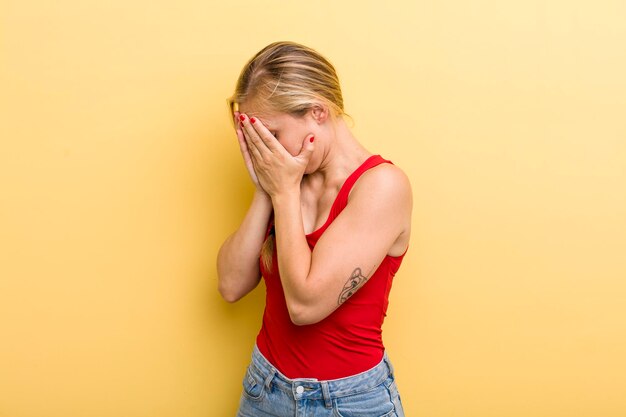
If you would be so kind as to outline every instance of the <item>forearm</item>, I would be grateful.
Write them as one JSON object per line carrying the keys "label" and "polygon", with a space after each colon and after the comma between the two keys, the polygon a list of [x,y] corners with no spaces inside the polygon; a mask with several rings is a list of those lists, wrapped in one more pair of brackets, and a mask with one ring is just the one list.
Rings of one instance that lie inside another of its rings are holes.
{"label": "forearm", "polygon": [[305,235],[302,218],[299,190],[271,197],[274,208],[274,215],[278,264],[282,284],[288,306],[295,307],[306,304],[311,293],[310,284],[307,280],[310,271],[312,254]]}
{"label": "forearm", "polygon": [[271,200],[267,194],[255,192],[250,206],[239,228],[227,238],[220,248],[217,259],[218,283],[220,292],[228,301],[236,301],[256,286],[260,275],[258,263],[259,257],[265,236],[267,224],[272,210]]}

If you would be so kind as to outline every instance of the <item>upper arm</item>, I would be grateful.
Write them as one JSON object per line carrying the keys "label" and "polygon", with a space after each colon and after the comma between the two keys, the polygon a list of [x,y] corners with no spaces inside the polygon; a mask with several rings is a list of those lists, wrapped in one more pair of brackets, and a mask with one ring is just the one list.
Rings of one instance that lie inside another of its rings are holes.
{"label": "upper arm", "polygon": [[312,253],[310,273],[307,277],[307,292],[303,307],[305,318],[302,322],[313,323],[321,320],[330,314],[363,285],[373,274],[398,238],[409,233],[412,204],[411,188],[407,177],[399,168],[390,164],[384,164],[369,170],[359,178],[350,195],[348,204],[321,236]]}

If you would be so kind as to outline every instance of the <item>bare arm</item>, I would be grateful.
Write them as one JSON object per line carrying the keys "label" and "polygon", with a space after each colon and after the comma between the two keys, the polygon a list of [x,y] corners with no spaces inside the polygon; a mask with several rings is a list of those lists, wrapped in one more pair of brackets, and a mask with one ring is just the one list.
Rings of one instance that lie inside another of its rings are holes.
{"label": "bare arm", "polygon": [[[247,145],[241,129],[237,127],[236,132],[243,159],[252,181],[256,188],[251,205],[239,228],[225,240],[220,249],[217,257],[218,289],[223,298],[229,302],[235,302],[244,296],[257,286],[260,280],[259,259],[261,249],[272,208],[271,200],[269,196],[260,185],[254,170]],[[234,115],[236,127],[238,122],[239,113],[235,111]]]}
{"label": "bare arm", "polygon": [[408,245],[410,234],[412,203],[411,185],[405,174],[397,166],[385,164],[372,168],[363,174],[356,182],[349,197],[348,204],[326,230],[315,246],[313,251],[309,248],[303,226],[300,198],[300,182],[313,150],[313,141],[305,139],[299,155],[292,157],[260,121],[253,125],[244,120],[245,135],[257,175],[263,187],[271,197],[274,213],[278,266],[287,305],[292,322],[299,325],[316,323],[329,315],[364,285],[378,267],[386,255],[403,251]]}
{"label": "bare arm", "polygon": [[251,205],[240,227],[226,239],[219,250],[217,260],[218,282],[218,289],[224,299],[229,302],[235,302],[247,294],[257,286],[260,279],[259,258],[272,208],[271,201],[266,193],[255,192]]}
{"label": "bare arm", "polygon": [[397,167],[387,165],[375,168],[363,175],[355,185],[347,206],[328,228],[318,242],[312,252],[308,246],[303,229],[297,191],[273,196],[275,216],[278,263],[290,315],[293,322],[300,325],[316,323],[329,315],[367,282],[394,245],[401,241],[404,250],[408,242],[412,204],[411,189],[407,178]]}

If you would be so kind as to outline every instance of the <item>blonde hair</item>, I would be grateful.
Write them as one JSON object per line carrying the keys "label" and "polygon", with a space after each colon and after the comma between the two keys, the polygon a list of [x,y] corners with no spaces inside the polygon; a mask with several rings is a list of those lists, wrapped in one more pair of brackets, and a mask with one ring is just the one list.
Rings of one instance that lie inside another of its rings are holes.
{"label": "blonde hair", "polygon": [[[329,108],[329,116],[333,121],[345,115],[351,118],[344,110],[343,98],[338,77],[334,66],[323,56],[311,48],[295,42],[281,41],[269,44],[254,55],[244,66],[237,81],[234,94],[227,101],[231,116],[231,120],[234,124],[234,114],[240,103],[253,103],[257,115],[266,115],[278,113],[285,113],[297,118],[303,117],[311,109],[322,104]],[[263,244],[260,257],[268,270],[271,266],[275,244],[274,235],[270,234]]]}

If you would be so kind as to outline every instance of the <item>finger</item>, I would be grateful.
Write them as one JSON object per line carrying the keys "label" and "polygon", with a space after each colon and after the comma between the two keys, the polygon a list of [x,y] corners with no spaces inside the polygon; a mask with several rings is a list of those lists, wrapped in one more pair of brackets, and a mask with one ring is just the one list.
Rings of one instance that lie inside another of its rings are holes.
{"label": "finger", "polygon": [[242,133],[240,133],[240,147],[244,160],[247,165],[251,166],[255,174],[258,168],[256,161],[248,145],[247,141]]}
{"label": "finger", "polygon": [[[256,147],[260,154],[267,154],[271,153],[271,151],[261,138],[255,129],[250,122],[250,119],[246,115],[242,115],[240,119],[242,123],[243,128],[249,141],[253,143]],[[255,123],[259,123],[258,120],[255,119]]]}
{"label": "finger", "polygon": [[244,138],[243,132],[239,129],[237,129],[236,132],[240,149],[241,152],[244,157],[244,161],[250,159],[249,151],[248,148],[245,137]]}
{"label": "finger", "polygon": [[284,148],[272,134],[269,130],[259,119],[255,118],[250,118],[250,123],[253,128],[263,142],[267,147],[269,149],[273,151],[279,151]]}
{"label": "finger", "polygon": [[[263,160],[263,158],[260,151],[255,143],[251,140],[249,135],[247,131],[243,130],[242,133],[245,139],[250,156],[251,155],[253,162],[256,166],[257,161],[259,161]],[[262,144],[261,142],[261,146],[266,147]],[[266,150],[267,152],[267,147]]]}
{"label": "finger", "polygon": [[312,155],[314,148],[314,135],[309,137],[305,138],[302,148],[300,152],[296,157],[296,159],[300,160],[306,167]]}

